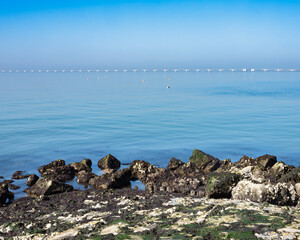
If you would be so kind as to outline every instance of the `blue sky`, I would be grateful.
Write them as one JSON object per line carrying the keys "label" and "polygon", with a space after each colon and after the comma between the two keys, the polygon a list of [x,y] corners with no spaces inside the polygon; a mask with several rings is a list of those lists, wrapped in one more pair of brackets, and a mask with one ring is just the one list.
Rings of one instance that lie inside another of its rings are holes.
{"label": "blue sky", "polygon": [[35,1],[2,1],[0,11],[0,68],[22,68],[26,69],[47,68],[76,68],[80,67],[95,68],[142,68],[161,67],[168,68],[177,67],[189,68],[198,67],[202,68],[257,67],[300,68],[300,1],[219,1],[215,0],[205,1],[121,1],[69,0]]}

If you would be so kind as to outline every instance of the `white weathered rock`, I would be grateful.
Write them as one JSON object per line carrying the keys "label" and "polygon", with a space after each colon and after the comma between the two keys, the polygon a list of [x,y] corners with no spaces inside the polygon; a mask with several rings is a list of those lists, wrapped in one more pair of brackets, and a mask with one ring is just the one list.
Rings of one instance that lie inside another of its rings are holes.
{"label": "white weathered rock", "polygon": [[248,180],[242,180],[233,188],[232,193],[232,198],[235,199],[242,200],[246,200],[256,202],[263,202],[267,200],[268,194],[268,187],[264,184],[257,184],[252,182]]}
{"label": "white weathered rock", "polygon": [[66,239],[77,236],[78,234],[79,233],[77,229],[70,229],[61,233],[54,233],[56,234],[48,239],[55,240],[61,240]]}
{"label": "white weathered rock", "polygon": [[116,235],[120,232],[120,228],[125,226],[125,224],[123,223],[117,223],[119,224],[112,225],[105,228],[101,231],[100,235],[106,235],[111,234]]}
{"label": "white weathered rock", "polygon": [[300,183],[296,183],[295,185],[295,189],[298,196],[300,197]]}
{"label": "white weathered rock", "polygon": [[262,203],[263,202],[268,202],[273,204],[282,205],[295,205],[298,198],[294,186],[290,184],[284,183],[270,184],[266,184],[254,183],[248,180],[241,180],[232,191],[232,198],[235,199],[244,200]]}
{"label": "white weathered rock", "polygon": [[257,169],[252,166],[248,166],[237,172],[240,174],[241,174],[243,179],[247,179],[257,183],[261,183],[265,182],[265,177],[263,175],[262,171],[259,169]]}
{"label": "white weathered rock", "polygon": [[135,230],[132,230],[136,233],[141,232],[150,232],[154,230],[157,226],[157,224],[153,223],[155,224],[148,224],[144,226],[139,226],[133,229]]}

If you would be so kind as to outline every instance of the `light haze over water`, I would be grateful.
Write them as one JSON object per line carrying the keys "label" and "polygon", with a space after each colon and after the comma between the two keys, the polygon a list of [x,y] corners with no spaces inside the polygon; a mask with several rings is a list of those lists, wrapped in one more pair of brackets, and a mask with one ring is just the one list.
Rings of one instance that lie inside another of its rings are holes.
{"label": "light haze over water", "polygon": [[230,158],[236,162],[243,154],[256,157],[267,153],[277,155],[278,159],[297,166],[300,162],[300,72],[294,72],[170,72],[100,72],[47,73],[0,73],[0,165],[0,175],[8,177],[16,170],[26,170],[34,173],[39,166],[60,158],[69,163],[86,158],[91,158],[97,173],[97,161],[108,153],[115,155],[123,164],[138,159],[146,160],[154,164],[165,167],[172,156],[187,162],[195,147],[221,159]]}

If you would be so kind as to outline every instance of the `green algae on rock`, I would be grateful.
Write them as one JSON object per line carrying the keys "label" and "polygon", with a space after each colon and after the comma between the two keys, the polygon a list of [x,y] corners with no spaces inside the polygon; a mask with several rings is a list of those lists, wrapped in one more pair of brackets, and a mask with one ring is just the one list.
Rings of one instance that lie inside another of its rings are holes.
{"label": "green algae on rock", "polygon": [[189,160],[195,167],[200,169],[204,171],[205,172],[210,172],[216,170],[220,165],[220,160],[208,154],[207,154],[200,150],[194,148],[193,153]]}
{"label": "green algae on rock", "polygon": [[267,240],[280,239],[298,239],[300,235],[300,212],[298,207],[282,207],[269,204],[260,204],[246,201],[227,199],[213,199],[193,197],[175,193],[153,194],[148,192],[129,189],[119,189],[105,192],[94,189],[76,191],[49,196],[47,200],[37,201],[32,198],[19,199],[4,208],[0,208],[0,239],[123,239],[237,239],[263,239]]}
{"label": "green algae on rock", "polygon": [[207,197],[216,198],[231,198],[231,192],[233,188],[238,182],[241,176],[235,173],[223,172],[219,172],[221,173],[210,173],[207,178],[206,191],[206,195]]}

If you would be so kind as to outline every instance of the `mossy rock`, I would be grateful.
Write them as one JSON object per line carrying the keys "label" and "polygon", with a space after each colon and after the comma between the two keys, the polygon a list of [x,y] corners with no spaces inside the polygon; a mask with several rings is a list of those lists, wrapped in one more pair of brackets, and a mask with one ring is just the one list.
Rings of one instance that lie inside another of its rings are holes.
{"label": "mossy rock", "polygon": [[216,170],[220,165],[220,160],[200,150],[194,148],[193,153],[189,160],[195,167],[203,170],[206,172],[210,172]]}
{"label": "mossy rock", "polygon": [[240,175],[239,175],[235,173],[226,172],[223,172],[219,173],[210,173],[207,179],[206,191],[206,195],[211,198],[231,198],[231,192],[233,187],[238,183],[240,179]]}
{"label": "mossy rock", "polygon": [[279,179],[279,182],[290,182],[295,184],[296,183],[300,183],[300,167],[298,167],[285,174]]}

